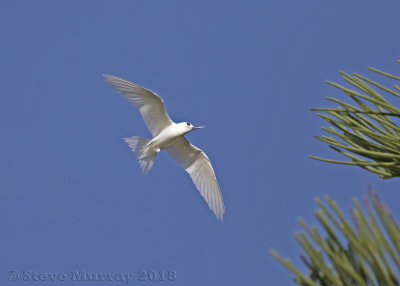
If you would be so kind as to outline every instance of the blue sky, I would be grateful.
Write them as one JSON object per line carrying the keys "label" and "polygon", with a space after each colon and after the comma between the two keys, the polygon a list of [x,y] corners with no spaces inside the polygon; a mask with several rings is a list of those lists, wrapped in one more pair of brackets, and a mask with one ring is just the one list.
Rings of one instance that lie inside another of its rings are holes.
{"label": "blue sky", "polygon": [[[9,282],[7,276],[10,270],[44,273],[68,273],[78,271],[122,273],[137,273],[142,270],[176,271],[176,281],[146,281],[142,285],[294,285],[290,274],[270,256],[269,249],[273,248],[298,263],[300,251],[292,235],[299,227],[295,219],[300,215],[308,222],[313,223],[314,197],[332,196],[344,208],[350,206],[352,197],[366,195],[366,182],[370,182],[400,220],[400,211],[393,202],[399,202],[398,179],[384,181],[358,168],[326,164],[309,159],[309,155],[338,158],[327,146],[312,137],[321,134],[322,120],[308,110],[314,107],[330,106],[324,96],[342,97],[340,92],[325,84],[326,80],[340,81],[338,69],[376,77],[365,70],[368,65],[399,75],[399,40],[398,35],[400,2],[394,1],[330,1],[113,1],[3,1],[0,5],[0,67],[1,85],[0,108],[0,226],[2,231],[0,285],[29,285],[38,283],[22,281]],[[212,161],[222,190],[226,211],[223,223],[218,222],[197,191],[186,173],[164,153],[160,154],[152,170],[144,178],[134,155],[120,138],[136,135],[150,137],[137,110],[121,95],[111,89],[101,78],[102,73],[120,76],[157,92],[164,100],[171,119],[208,127],[186,135],[189,140],[208,154]],[[124,282],[75,283],[85,285],[117,285]],[[59,281],[45,285],[70,285]]]}

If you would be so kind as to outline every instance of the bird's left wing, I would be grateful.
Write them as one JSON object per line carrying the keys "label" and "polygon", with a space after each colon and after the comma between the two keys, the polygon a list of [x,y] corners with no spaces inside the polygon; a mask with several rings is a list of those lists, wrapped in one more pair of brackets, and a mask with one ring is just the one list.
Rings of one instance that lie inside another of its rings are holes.
{"label": "bird's left wing", "polygon": [[123,94],[140,112],[143,118],[148,129],[153,136],[154,137],[160,133],[163,129],[167,127],[173,123],[166,111],[164,102],[158,95],[151,91],[124,79],[115,76],[107,75],[103,74],[105,81],[109,84],[116,90]]}
{"label": "bird's left wing", "polygon": [[183,135],[165,149],[172,158],[180,164],[191,177],[196,187],[218,219],[223,220],[223,216],[225,212],[225,209],[221,192],[211,163],[207,155],[201,150],[188,142]]}

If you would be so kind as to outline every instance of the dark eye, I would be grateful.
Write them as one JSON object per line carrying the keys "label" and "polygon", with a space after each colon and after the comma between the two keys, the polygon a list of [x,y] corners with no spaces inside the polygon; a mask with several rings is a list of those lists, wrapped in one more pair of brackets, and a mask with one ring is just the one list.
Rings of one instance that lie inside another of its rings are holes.
{"label": "dark eye", "polygon": [[187,125],[190,126],[190,123],[187,122]]}

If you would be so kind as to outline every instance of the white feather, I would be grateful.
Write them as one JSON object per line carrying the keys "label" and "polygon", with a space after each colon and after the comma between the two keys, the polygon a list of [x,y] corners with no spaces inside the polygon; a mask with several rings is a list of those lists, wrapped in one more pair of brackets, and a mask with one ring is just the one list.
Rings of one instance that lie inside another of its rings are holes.
{"label": "white feather", "polygon": [[154,138],[156,136],[164,129],[173,123],[166,111],[164,101],[155,93],[131,82],[111,75],[106,75],[102,75],[106,78],[106,82],[112,86],[116,90],[123,94],[140,112],[143,118],[148,129]]}
{"label": "white feather", "polygon": [[165,148],[169,155],[182,166],[192,179],[196,187],[207,203],[209,207],[222,222],[225,209],[221,192],[211,163],[207,155],[200,149],[189,143],[184,136],[180,136],[176,141]]}

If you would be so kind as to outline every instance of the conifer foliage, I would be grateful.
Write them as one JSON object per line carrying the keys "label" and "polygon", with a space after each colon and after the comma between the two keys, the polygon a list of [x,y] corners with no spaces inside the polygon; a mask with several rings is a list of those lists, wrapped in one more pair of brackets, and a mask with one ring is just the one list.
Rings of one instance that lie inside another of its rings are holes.
{"label": "conifer foliage", "polygon": [[314,111],[321,111],[317,114],[330,124],[330,127],[323,127],[321,128],[336,137],[333,137],[324,135],[316,138],[328,144],[334,150],[345,156],[350,160],[345,161],[326,159],[314,156],[310,157],[315,159],[338,164],[355,165],[377,174],[384,179],[396,177],[400,177],[400,127],[395,123],[400,121],[400,110],[390,103],[382,94],[384,94],[393,101],[400,103],[400,88],[396,83],[399,83],[400,77],[389,74],[373,68],[368,69],[396,82],[392,88],[388,88],[357,73],[350,75],[340,71],[345,81],[349,84],[351,88],[329,81],[327,83],[343,91],[353,101],[352,105],[336,98],[328,97],[326,99],[338,104],[338,108],[323,108],[311,109]]}

